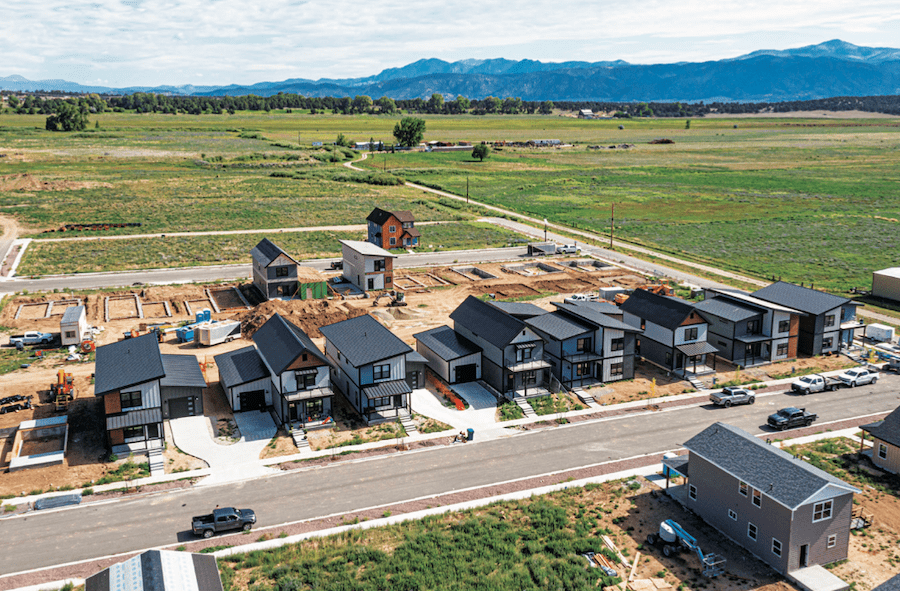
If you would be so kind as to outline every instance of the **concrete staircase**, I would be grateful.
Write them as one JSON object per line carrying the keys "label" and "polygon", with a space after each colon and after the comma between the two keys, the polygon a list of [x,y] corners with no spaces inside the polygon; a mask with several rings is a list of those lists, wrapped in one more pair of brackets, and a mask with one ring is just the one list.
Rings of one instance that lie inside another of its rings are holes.
{"label": "concrete staircase", "polygon": [[159,448],[149,449],[148,458],[151,476],[155,477],[165,475],[165,461],[163,456],[162,449]]}
{"label": "concrete staircase", "polygon": [[578,398],[585,405],[590,408],[594,408],[598,409],[602,407],[596,401],[593,395],[588,394],[587,392],[580,388],[574,388],[572,391]]}
{"label": "concrete staircase", "polygon": [[533,418],[537,416],[534,410],[526,398],[517,397],[512,399],[520,408],[523,411],[525,418]]}
{"label": "concrete staircase", "polygon": [[701,381],[696,375],[692,374],[687,374],[686,378],[692,385],[696,390],[701,391],[709,389],[704,382]]}
{"label": "concrete staircase", "polygon": [[398,417],[400,422],[406,432],[408,436],[418,435],[419,433],[415,424],[410,414],[402,414]]}
{"label": "concrete staircase", "polygon": [[307,439],[305,431],[301,428],[292,428],[291,431],[291,435],[294,442],[299,451],[304,451],[309,449],[310,447],[309,443]]}

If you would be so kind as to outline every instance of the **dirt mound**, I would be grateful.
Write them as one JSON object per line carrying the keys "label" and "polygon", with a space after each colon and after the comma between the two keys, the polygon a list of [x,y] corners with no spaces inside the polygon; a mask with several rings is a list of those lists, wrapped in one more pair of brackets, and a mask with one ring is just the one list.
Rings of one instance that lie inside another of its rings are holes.
{"label": "dirt mound", "polygon": [[242,322],[242,328],[245,338],[249,338],[272,316],[277,313],[300,328],[309,336],[314,338],[323,336],[318,329],[323,326],[366,314],[364,310],[348,307],[340,303],[336,303],[325,300],[305,300],[287,301],[273,300],[262,304],[236,317]]}
{"label": "dirt mound", "polygon": [[83,181],[64,181],[60,180],[52,181],[44,181],[37,177],[26,173],[9,175],[0,177],[0,191],[57,191],[83,189],[90,189],[99,187],[112,188],[112,184],[103,182]]}

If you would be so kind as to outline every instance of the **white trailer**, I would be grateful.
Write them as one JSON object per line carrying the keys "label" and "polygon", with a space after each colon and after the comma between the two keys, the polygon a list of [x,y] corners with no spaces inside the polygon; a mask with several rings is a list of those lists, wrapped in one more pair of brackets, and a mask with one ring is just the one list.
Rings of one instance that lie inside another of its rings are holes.
{"label": "white trailer", "polygon": [[892,342],[894,335],[894,329],[893,327],[881,324],[874,323],[866,325],[865,330],[865,336],[870,339],[880,342]]}
{"label": "white trailer", "polygon": [[241,321],[224,321],[202,325],[195,330],[195,339],[201,345],[206,346],[210,346],[234,340],[241,337]]}

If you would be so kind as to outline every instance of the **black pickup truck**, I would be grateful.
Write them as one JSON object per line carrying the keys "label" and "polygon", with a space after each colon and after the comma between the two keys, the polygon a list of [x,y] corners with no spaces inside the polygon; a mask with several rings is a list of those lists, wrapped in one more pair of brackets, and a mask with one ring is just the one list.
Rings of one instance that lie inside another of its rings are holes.
{"label": "black pickup truck", "polygon": [[805,409],[800,409],[791,407],[781,409],[776,413],[769,416],[767,422],[771,428],[779,430],[785,430],[796,427],[805,426],[810,426],[817,418],[817,414],[805,412]]}
{"label": "black pickup truck", "polygon": [[256,516],[253,510],[247,509],[238,509],[230,507],[227,508],[217,508],[210,514],[192,517],[192,530],[194,534],[206,538],[210,538],[216,533],[234,530],[249,531],[256,522]]}

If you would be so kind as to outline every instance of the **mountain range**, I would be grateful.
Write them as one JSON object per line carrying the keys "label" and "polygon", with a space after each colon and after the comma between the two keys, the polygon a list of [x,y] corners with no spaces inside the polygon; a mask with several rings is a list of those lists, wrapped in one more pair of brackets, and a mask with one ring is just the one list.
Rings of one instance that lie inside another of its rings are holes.
{"label": "mountain range", "polygon": [[461,95],[471,99],[512,96],[527,100],[632,102],[637,101],[773,102],[816,99],[844,96],[900,95],[900,49],[861,47],[836,39],[821,44],[785,50],[759,50],[740,57],[699,63],[636,65],[624,61],[582,62],[578,61],[546,63],[534,60],[474,59],[451,62],[435,59],[423,59],[399,68],[390,68],[370,77],[345,79],[292,79],[248,85],[209,86],[169,86],[117,88],[83,85],[62,80],[31,81],[19,76],[0,77],[0,89],[16,91],[57,90],[74,93],[128,94],[138,92],[206,96],[272,95],[282,92],[318,97],[367,95],[375,98],[386,96],[396,99],[429,98],[434,92],[450,97]]}

